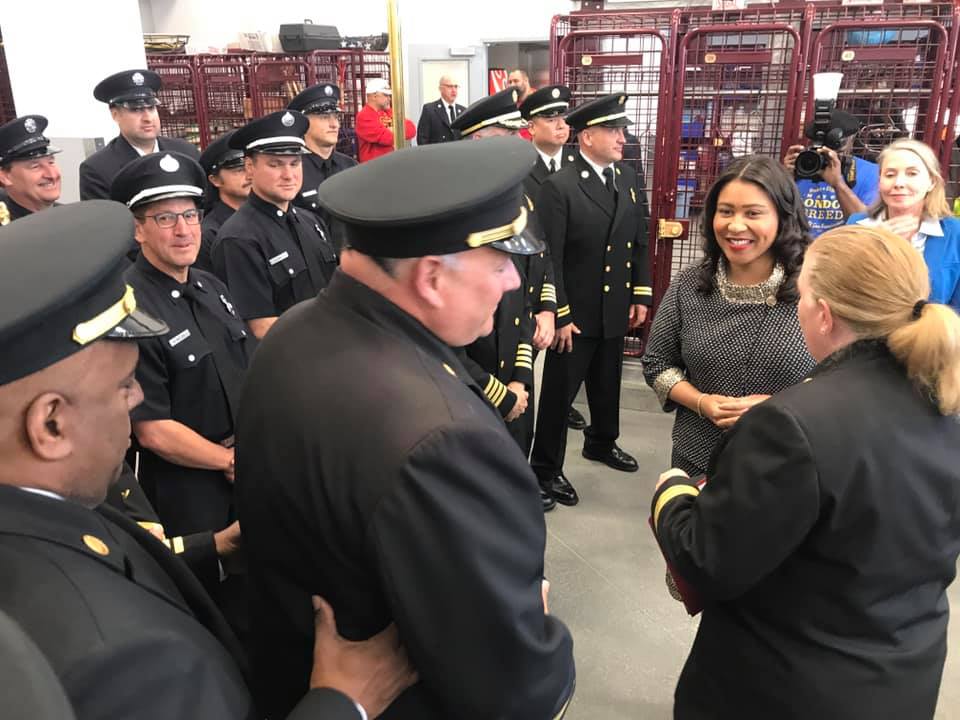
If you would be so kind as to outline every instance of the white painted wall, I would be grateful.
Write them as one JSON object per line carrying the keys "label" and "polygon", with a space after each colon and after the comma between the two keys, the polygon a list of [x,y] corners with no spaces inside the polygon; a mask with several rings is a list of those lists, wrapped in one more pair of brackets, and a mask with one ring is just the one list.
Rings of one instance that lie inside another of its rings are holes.
{"label": "white painted wall", "polygon": [[94,10],[91,4],[74,0],[44,0],[42,6],[29,2],[3,2],[0,20],[15,106],[19,114],[42,114],[51,121],[46,135],[53,137],[113,137],[118,133],[107,108],[93,98],[93,88],[103,78],[117,71],[145,66],[139,4],[131,0],[99,0]]}

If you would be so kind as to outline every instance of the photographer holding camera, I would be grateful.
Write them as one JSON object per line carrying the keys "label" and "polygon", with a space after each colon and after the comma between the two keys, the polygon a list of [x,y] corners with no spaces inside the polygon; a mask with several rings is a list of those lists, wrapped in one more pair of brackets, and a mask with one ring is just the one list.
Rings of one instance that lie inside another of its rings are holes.
{"label": "photographer holding camera", "polygon": [[829,126],[819,118],[807,126],[805,135],[813,141],[811,146],[794,145],[789,148],[784,159],[784,165],[794,173],[810,228],[811,238],[842,224],[853,214],[865,212],[867,207],[876,200],[879,181],[879,169],[877,164],[852,155],[854,137],[860,128],[860,122],[850,114],[834,108],[829,111]]}

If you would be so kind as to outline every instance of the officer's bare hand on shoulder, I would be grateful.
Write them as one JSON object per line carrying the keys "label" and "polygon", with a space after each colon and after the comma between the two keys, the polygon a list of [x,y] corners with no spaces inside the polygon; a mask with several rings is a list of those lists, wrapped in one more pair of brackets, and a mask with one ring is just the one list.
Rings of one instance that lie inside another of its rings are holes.
{"label": "officer's bare hand on shoulder", "polygon": [[528,404],[528,392],[523,383],[517,381],[513,381],[507,384],[508,390],[514,394],[518,399],[511,410],[505,418],[505,422],[511,422],[517,419],[526,411]]}
{"label": "officer's bare hand on shoulder", "polygon": [[555,315],[553,311],[547,310],[539,312],[535,315],[536,323],[536,330],[533,339],[533,343],[537,350],[543,350],[549,347],[553,344],[556,332],[555,325]]}
{"label": "officer's bare hand on shoulder", "polygon": [[632,330],[643,324],[647,318],[648,309],[646,305],[638,304],[632,304],[629,311],[628,328]]}
{"label": "officer's bare hand on shoulder", "polygon": [[313,602],[315,614],[315,641],[310,688],[326,687],[340,691],[362,706],[371,720],[381,715],[399,695],[419,679],[400,641],[397,627],[393,624],[366,641],[354,642],[343,639],[338,633],[333,608],[320,597],[314,595]]}
{"label": "officer's bare hand on shoulder", "polygon": [[572,352],[573,344],[573,335],[580,334],[580,330],[573,322],[567,325],[558,329],[552,347],[557,353]]}

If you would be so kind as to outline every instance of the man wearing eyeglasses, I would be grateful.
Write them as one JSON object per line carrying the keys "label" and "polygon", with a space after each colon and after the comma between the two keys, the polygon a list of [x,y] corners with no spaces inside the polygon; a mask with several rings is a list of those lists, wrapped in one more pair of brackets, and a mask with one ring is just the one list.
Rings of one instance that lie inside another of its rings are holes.
{"label": "man wearing eyeglasses", "polygon": [[466,107],[456,103],[459,87],[455,80],[447,75],[443,75],[439,82],[440,98],[423,106],[417,128],[417,142],[419,146],[435,143],[445,142],[459,139],[460,133],[450,127],[464,111]]}
{"label": "man wearing eyeglasses", "polygon": [[131,412],[132,428],[140,452],[139,481],[155,509],[167,536],[178,538],[207,532],[213,550],[208,555],[219,559],[219,582],[207,588],[241,638],[247,628],[242,576],[234,567],[240,536],[233,503],[234,460],[233,437],[241,383],[257,341],[243,320],[237,315],[228,288],[212,274],[192,268],[200,249],[202,212],[199,208],[207,175],[198,163],[183,154],[162,152],[132,161],[116,176],[111,187],[111,199],[125,204],[135,216],[134,234],[141,251],[124,279],[135,290],[138,303],[169,326],[169,335],[141,340],[136,376],[144,395],[144,402]]}
{"label": "man wearing eyeglasses", "polygon": [[156,95],[162,84],[160,75],[147,69],[134,69],[120,72],[105,78],[94,88],[94,98],[109,105],[112,118],[119,128],[119,135],[81,163],[79,171],[80,199],[109,199],[112,180],[125,165],[138,157],[161,151],[175,151],[197,160],[199,153],[195,145],[180,139],[160,136],[161,124],[158,110],[159,100]]}

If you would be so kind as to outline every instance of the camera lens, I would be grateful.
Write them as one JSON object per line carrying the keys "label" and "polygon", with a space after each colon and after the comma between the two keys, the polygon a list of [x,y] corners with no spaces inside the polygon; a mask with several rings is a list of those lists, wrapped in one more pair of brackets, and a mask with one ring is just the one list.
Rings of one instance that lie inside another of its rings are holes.
{"label": "camera lens", "polygon": [[815,150],[808,148],[798,153],[795,163],[795,176],[799,179],[813,179],[824,169],[825,165],[823,156]]}

